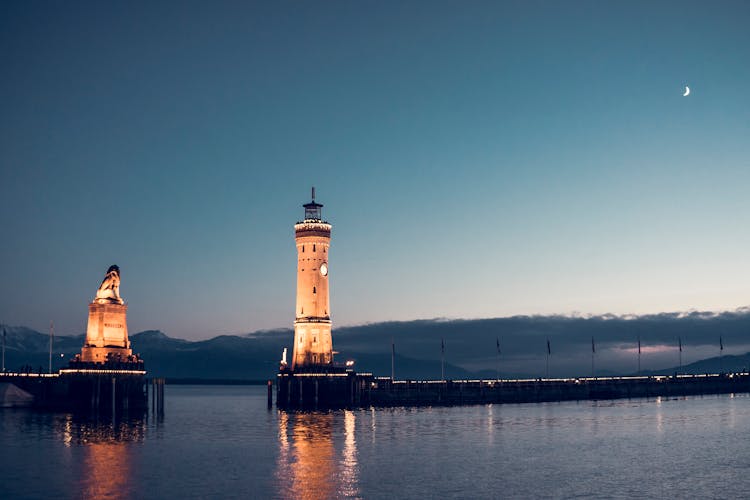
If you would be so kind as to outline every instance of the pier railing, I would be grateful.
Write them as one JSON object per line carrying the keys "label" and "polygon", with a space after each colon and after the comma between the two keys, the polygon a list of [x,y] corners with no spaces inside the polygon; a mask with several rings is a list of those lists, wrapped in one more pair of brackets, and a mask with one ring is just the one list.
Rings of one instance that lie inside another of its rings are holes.
{"label": "pier railing", "polygon": [[277,406],[284,408],[325,407],[402,406],[453,405],[500,403],[522,403],[576,400],[588,400],[750,392],[750,376],[747,372],[723,374],[559,378],[466,380],[393,380],[389,377],[374,377],[370,374],[304,374],[282,373],[277,378]]}
{"label": "pier railing", "polygon": [[435,405],[499,403],[522,403],[552,401],[630,398],[740,392],[750,392],[750,375],[746,372],[727,374],[678,375],[600,377],[474,380],[417,380],[394,381],[387,377],[380,377],[373,379],[369,396],[370,404],[387,406],[402,405]]}

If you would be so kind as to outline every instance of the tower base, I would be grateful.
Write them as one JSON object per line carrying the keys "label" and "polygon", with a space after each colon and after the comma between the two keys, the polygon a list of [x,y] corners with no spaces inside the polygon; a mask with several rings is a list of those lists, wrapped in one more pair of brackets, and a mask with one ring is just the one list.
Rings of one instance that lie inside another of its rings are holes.
{"label": "tower base", "polygon": [[147,387],[145,375],[145,371],[121,369],[114,369],[110,366],[105,369],[82,369],[70,368],[61,370],[59,379],[67,389],[67,396],[65,402],[65,406],[76,411],[89,411],[93,413],[116,413],[145,411],[148,406]]}
{"label": "tower base", "polygon": [[89,304],[89,313],[86,340],[81,352],[80,361],[91,363],[126,362],[132,359],[132,352],[128,338],[127,325],[127,305],[112,303],[94,303]]}
{"label": "tower base", "polygon": [[81,349],[80,361],[91,363],[106,363],[111,362],[122,363],[134,361],[135,359],[132,354],[132,350],[118,347],[107,347],[85,346]]}
{"label": "tower base", "polygon": [[338,408],[357,407],[367,403],[369,399],[369,390],[373,376],[369,374],[359,375],[352,371],[308,372],[301,373],[282,370],[277,377],[276,405],[281,409],[316,408]]}

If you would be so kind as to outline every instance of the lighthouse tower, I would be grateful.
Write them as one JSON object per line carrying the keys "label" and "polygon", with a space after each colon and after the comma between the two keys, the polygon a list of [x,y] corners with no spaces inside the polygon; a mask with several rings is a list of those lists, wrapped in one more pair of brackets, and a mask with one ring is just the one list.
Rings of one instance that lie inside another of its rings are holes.
{"label": "lighthouse tower", "polygon": [[333,357],[329,300],[328,273],[328,255],[330,243],[331,225],[322,219],[321,209],[323,205],[315,202],[315,189],[312,187],[312,201],[304,205],[304,220],[294,225],[297,251],[297,288],[292,365],[292,371],[321,371],[333,365]]}

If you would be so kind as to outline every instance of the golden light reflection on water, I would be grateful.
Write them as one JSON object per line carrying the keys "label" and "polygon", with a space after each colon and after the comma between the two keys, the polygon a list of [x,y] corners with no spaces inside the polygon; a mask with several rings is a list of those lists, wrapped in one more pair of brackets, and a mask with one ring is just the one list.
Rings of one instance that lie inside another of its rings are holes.
{"label": "golden light reflection on water", "polygon": [[307,499],[311,500],[343,497],[355,498],[359,495],[357,446],[355,437],[356,417],[353,411],[318,413],[289,413],[280,411],[278,417],[279,430],[278,434],[279,452],[276,475],[282,489],[277,494],[282,498]]}
{"label": "golden light reflection on water", "polygon": [[82,459],[78,487],[81,498],[109,498],[113,499],[130,497],[133,478],[131,448],[128,443],[144,441],[147,423],[143,420],[136,420],[115,422],[78,420],[68,415],[58,433],[66,447],[81,447]]}
{"label": "golden light reflection on water", "polygon": [[344,419],[345,439],[343,453],[343,459],[341,462],[341,471],[340,476],[341,482],[340,487],[340,491],[343,496],[350,498],[357,496],[358,492],[358,487],[357,483],[358,477],[357,448],[355,436],[355,431],[356,417],[353,412],[348,410],[344,412]]}
{"label": "golden light reflection on water", "polygon": [[659,434],[664,434],[664,420],[662,404],[663,402],[661,395],[655,398],[655,409],[656,413],[655,417],[656,421],[656,429]]}
{"label": "golden light reflection on water", "polygon": [[126,447],[123,443],[99,442],[101,443],[92,443],[84,448],[84,472],[81,483],[82,498],[126,498],[128,494],[128,489],[131,479],[131,469]]}
{"label": "golden light reflection on water", "polygon": [[487,434],[488,444],[494,445],[495,441],[495,430],[496,420],[494,415],[495,409],[494,405],[490,404],[486,406],[487,410]]}

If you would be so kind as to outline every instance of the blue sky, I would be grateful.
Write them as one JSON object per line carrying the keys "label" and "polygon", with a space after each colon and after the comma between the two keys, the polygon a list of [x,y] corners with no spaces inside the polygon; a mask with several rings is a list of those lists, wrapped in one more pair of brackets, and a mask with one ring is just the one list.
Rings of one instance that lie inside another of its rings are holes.
{"label": "blue sky", "polygon": [[0,91],[4,99],[0,122],[0,277],[0,322],[44,329],[52,318],[62,334],[84,332],[87,307],[109,264],[120,265],[131,333],[153,327],[176,337],[200,338],[290,325],[293,320],[296,260],[292,229],[314,184],[333,229],[330,269],[333,324],[442,317],[467,318],[556,313],[644,313],[695,309],[728,310],[749,304],[750,188],[750,5],[742,2],[429,2],[120,2],[6,2],[0,5]]}

